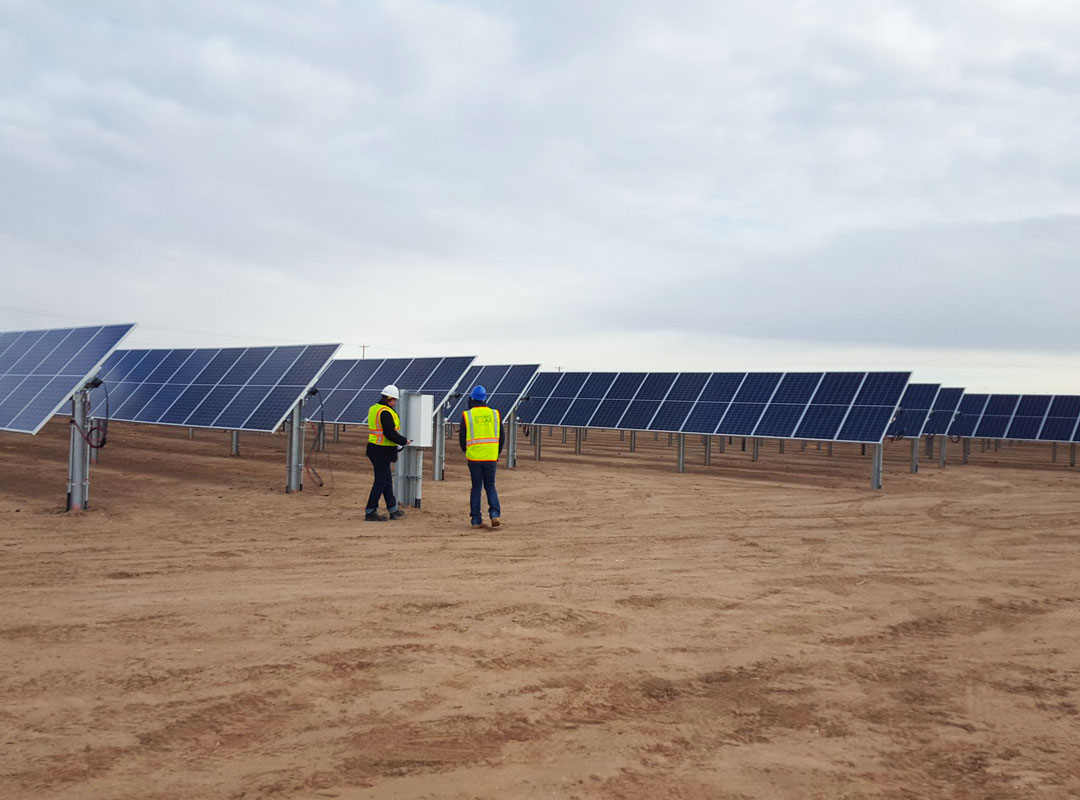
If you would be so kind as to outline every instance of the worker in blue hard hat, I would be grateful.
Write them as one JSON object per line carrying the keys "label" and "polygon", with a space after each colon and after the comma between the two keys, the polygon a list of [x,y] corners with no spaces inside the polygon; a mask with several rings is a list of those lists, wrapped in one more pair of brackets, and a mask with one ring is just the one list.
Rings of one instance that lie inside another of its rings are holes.
{"label": "worker in blue hard hat", "polygon": [[463,420],[459,433],[459,444],[466,456],[471,478],[470,511],[471,524],[473,528],[483,527],[483,520],[481,510],[481,487],[486,494],[491,528],[500,528],[501,510],[495,484],[497,463],[504,444],[504,436],[500,412],[487,406],[487,392],[483,386],[477,385],[470,393],[468,407],[463,413]]}
{"label": "worker in blue hard hat", "polygon": [[[398,386],[391,384],[382,389],[380,399],[369,408],[368,422],[369,436],[366,454],[374,467],[374,479],[365,510],[365,521],[383,521],[400,519],[406,515],[399,507],[393,491],[393,478],[390,464],[397,461],[398,447],[411,443],[399,433],[400,419],[394,407],[400,397]],[[378,514],[380,498],[384,498],[387,506],[388,516]]]}

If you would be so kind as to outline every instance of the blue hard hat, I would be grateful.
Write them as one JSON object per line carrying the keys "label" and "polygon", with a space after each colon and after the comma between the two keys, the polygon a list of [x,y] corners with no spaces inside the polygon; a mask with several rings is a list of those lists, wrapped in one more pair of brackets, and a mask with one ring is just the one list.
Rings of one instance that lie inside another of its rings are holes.
{"label": "blue hard hat", "polygon": [[482,402],[487,399],[487,393],[485,389],[482,385],[477,385],[471,390],[470,397],[474,400]]}

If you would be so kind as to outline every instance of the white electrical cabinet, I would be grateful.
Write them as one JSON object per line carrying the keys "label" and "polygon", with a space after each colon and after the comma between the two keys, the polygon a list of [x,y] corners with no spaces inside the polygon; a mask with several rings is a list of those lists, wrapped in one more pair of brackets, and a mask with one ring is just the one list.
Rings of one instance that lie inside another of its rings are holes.
{"label": "white electrical cabinet", "polygon": [[412,441],[412,446],[424,448],[433,447],[433,425],[434,399],[433,395],[404,392],[403,397],[404,407],[401,414],[403,429],[402,434],[408,439]]}

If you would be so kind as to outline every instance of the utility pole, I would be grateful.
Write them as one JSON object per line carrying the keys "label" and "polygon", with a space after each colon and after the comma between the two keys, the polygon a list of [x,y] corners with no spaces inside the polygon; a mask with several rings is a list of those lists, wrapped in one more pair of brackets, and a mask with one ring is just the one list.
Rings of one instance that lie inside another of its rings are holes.
{"label": "utility pole", "polygon": [[370,345],[363,344],[358,345],[361,347],[362,353],[362,358],[366,358],[366,350],[369,346]]}

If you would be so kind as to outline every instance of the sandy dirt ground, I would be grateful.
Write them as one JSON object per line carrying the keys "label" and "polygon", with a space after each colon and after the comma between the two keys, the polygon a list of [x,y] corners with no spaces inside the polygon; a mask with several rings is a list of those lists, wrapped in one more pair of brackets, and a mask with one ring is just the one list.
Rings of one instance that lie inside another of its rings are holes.
{"label": "sandy dirt ground", "polygon": [[94,798],[675,798],[719,800],[829,798],[980,798],[1080,798],[1080,471],[1042,445],[973,451],[970,463],[907,473],[908,443],[887,447],[884,492],[869,490],[870,461],[852,446],[826,452],[767,442],[757,463],[735,445],[704,467],[700,441],[690,442],[687,474],[675,473],[675,448],[646,434],[632,455],[616,433],[591,432],[580,456],[554,432],[539,463],[524,439],[517,470],[499,470],[505,528],[472,531],[467,518],[467,470],[454,446],[445,482],[424,481],[424,508],[395,523],[361,521],[370,477],[360,431],[350,430],[316,461],[331,486],[284,494],[284,436],[243,436],[241,458],[230,458],[227,433],[116,425],[92,477],[90,512],[63,514],[68,434],[62,421],[33,438],[0,433],[0,798],[47,800]]}

